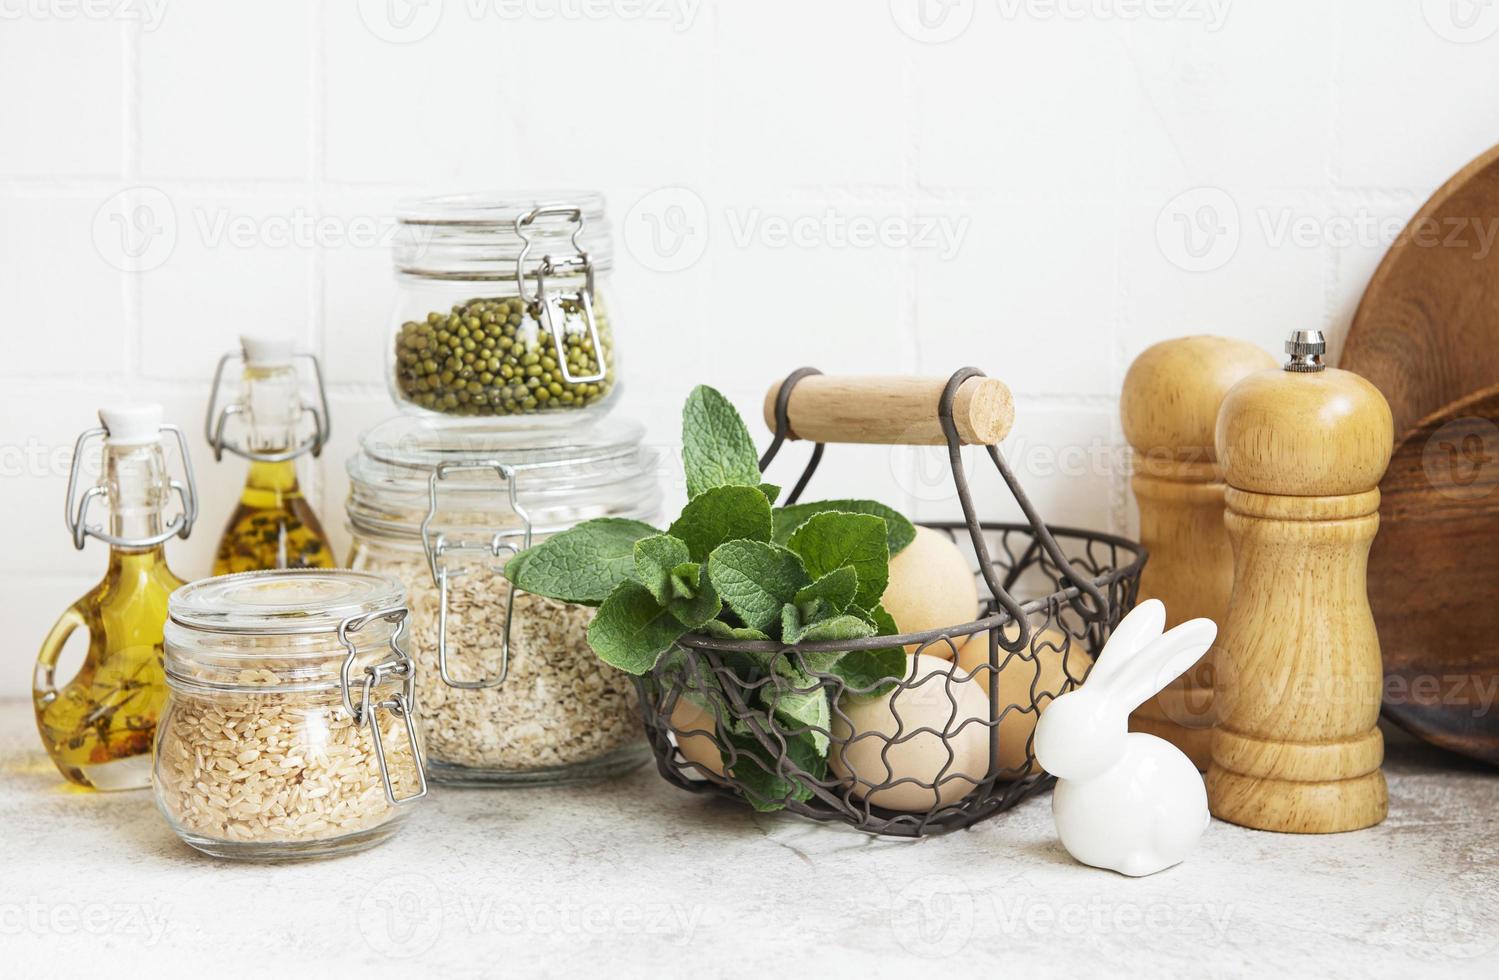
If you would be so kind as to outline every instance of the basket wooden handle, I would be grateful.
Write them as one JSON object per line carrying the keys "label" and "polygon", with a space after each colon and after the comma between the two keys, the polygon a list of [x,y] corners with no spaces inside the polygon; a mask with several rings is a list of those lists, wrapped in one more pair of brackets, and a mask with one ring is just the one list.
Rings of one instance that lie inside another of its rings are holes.
{"label": "basket wooden handle", "polygon": [[[788,403],[789,438],[816,442],[901,445],[939,445],[947,443],[938,414],[939,403],[948,379],[905,376],[839,376],[813,375],[802,378],[792,390]],[[961,384],[953,402],[953,417],[960,440],[965,444],[996,444],[1008,434],[1014,421],[1013,397],[1007,386],[997,378],[974,377]],[[784,378],[771,386],[764,401],[764,419],[771,432],[776,428],[776,403]]]}

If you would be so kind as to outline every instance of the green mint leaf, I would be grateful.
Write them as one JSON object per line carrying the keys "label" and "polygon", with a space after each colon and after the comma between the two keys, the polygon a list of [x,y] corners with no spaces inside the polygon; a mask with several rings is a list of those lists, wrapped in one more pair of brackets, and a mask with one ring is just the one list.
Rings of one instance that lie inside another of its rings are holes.
{"label": "green mint leaf", "polygon": [[786,644],[794,644],[798,642],[804,628],[802,612],[798,605],[794,603],[786,603],[781,610],[781,641]]}
{"label": "green mint leaf", "polygon": [[770,503],[754,486],[722,486],[705,491],[688,502],[682,513],[669,529],[669,533],[686,543],[692,561],[704,562],[719,545],[729,541],[743,539],[769,543],[772,524]]}
{"label": "green mint leaf", "polygon": [[822,643],[866,638],[875,635],[875,628],[860,617],[855,615],[843,614],[807,625],[803,630],[800,639],[796,642],[811,643]]}
{"label": "green mint leaf", "polygon": [[702,565],[691,561],[680,564],[671,571],[671,590],[673,598],[684,599],[692,599],[698,594],[702,571]]}
{"label": "green mint leaf", "polygon": [[[824,615],[803,617],[797,605],[789,604],[782,609],[782,642],[787,644],[832,642],[859,639],[874,635],[875,627],[860,616],[849,614],[825,615],[825,604],[820,601],[816,604],[824,607]],[[847,654],[841,651],[828,652],[804,652],[800,654],[801,662],[808,670],[818,673],[826,673],[832,671],[837,662]]]}
{"label": "green mint leaf", "polygon": [[666,604],[673,597],[673,575],[676,567],[690,561],[690,555],[686,543],[669,534],[658,534],[635,541],[633,548],[635,578],[649,590],[658,603]]}
{"label": "green mint leaf", "polygon": [[805,603],[788,602],[781,609],[781,641],[786,644],[794,644],[800,642],[803,634],[810,624],[837,614],[822,600],[815,599]]}
{"label": "green mint leaf", "polygon": [[819,681],[810,677],[785,661],[781,660],[771,681],[760,688],[760,702],[775,718],[786,726],[781,732],[789,737],[804,735],[810,737],[819,755],[826,755],[830,731],[830,704],[825,690]]}
{"label": "green mint leaf", "polygon": [[854,602],[865,609],[878,603],[888,582],[889,554],[885,521],[877,516],[844,512],[825,512],[810,517],[789,536],[787,546],[801,557],[809,574],[817,578],[848,565],[852,567],[858,579]]}
{"label": "green mint leaf", "polygon": [[595,606],[605,601],[619,584],[631,578],[635,569],[634,546],[637,540],[661,533],[643,522],[616,518],[600,518],[583,522],[550,538],[510,559],[505,568],[506,578],[523,591],[563,601]]}
{"label": "green mint leaf", "polygon": [[588,641],[593,650],[604,662],[633,675],[643,675],[653,667],[661,655],[671,649],[675,642],[688,628],[659,604],[644,586],[631,580],[622,583],[603,603],[588,630]]}
{"label": "green mint leaf", "polygon": [[683,460],[689,500],[714,487],[733,486],[758,487],[761,481],[756,449],[739,414],[724,396],[711,387],[698,386],[690,394],[683,411]]}
{"label": "green mint leaf", "polygon": [[[782,607],[782,642],[787,644],[831,642],[866,638],[875,635],[876,628],[859,615],[830,613],[827,607],[820,602],[812,604],[813,610],[810,615],[804,614],[801,607],[791,602]],[[826,657],[828,654],[807,654],[808,657]]]}
{"label": "green mint leaf", "polygon": [[716,676],[705,668],[695,671],[688,665],[688,653],[680,647],[675,647],[659,659],[654,672],[664,692],[676,687],[680,692],[680,697],[684,698],[711,715],[715,714],[715,701],[723,703],[724,696]]}
{"label": "green mint leaf", "polygon": [[748,627],[762,631],[779,622],[782,607],[793,599],[796,592],[811,582],[800,558],[787,549],[759,541],[732,540],[716,548],[708,559],[709,578],[722,600]]}
{"label": "green mint leaf", "polygon": [[[722,603],[708,576],[706,565],[687,563],[673,572],[674,593],[688,593],[684,595],[674,594],[667,604],[668,608],[679,621],[691,629],[696,629],[711,621],[715,621],[722,608]],[[693,570],[690,588],[683,580],[688,568]]]}
{"label": "green mint leaf", "polygon": [[897,554],[913,541],[916,533],[914,525],[899,512],[881,503],[870,500],[845,499],[789,505],[775,510],[772,542],[779,544],[786,544],[793,532],[814,515],[830,511],[867,514],[882,518],[886,523],[887,542],[890,556]]}
{"label": "green mint leaf", "polygon": [[[776,652],[757,652],[751,653],[724,651],[717,651],[718,656],[743,682],[748,683],[762,676],[768,671],[770,663],[780,655]],[[712,619],[700,626],[701,631],[714,638],[738,642],[745,641],[763,642],[772,640],[771,636],[764,631],[748,627],[732,625],[720,619]]]}
{"label": "green mint leaf", "polygon": [[766,483],[760,483],[758,488],[766,497],[769,503],[773,506],[783,490],[777,485]]}
{"label": "green mint leaf", "polygon": [[[792,800],[803,801],[811,797],[812,789],[799,777],[790,776],[753,736],[729,730],[720,732],[727,750],[723,754],[726,769],[731,769],[734,780],[741,785],[745,799],[756,811],[769,812],[782,809]],[[826,779],[826,761],[824,752],[818,750],[815,740],[806,734],[785,738],[787,760],[815,780]]]}
{"label": "green mint leaf", "polygon": [[703,624],[703,631],[712,637],[735,641],[768,641],[772,638],[761,630],[745,627],[735,627],[720,620],[714,619]]}
{"label": "green mint leaf", "polygon": [[[893,686],[894,681],[904,677],[909,668],[910,662],[902,645],[876,649],[849,652],[832,665],[829,671],[842,679],[848,688],[861,694],[867,690],[870,696],[883,694]],[[889,613],[879,604],[868,610],[858,610],[859,614],[874,627],[875,635],[885,636],[898,634],[898,628]]]}
{"label": "green mint leaf", "polygon": [[857,591],[858,579],[856,571],[850,566],[843,566],[823,575],[797,593],[793,600],[799,608],[819,600],[823,601],[835,613],[843,613],[852,602]]}

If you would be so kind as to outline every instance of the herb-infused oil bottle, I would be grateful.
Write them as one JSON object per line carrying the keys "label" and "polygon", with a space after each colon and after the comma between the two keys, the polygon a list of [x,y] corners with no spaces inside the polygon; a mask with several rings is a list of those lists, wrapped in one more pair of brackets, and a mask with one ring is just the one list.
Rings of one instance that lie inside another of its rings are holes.
{"label": "herb-infused oil bottle", "polygon": [[[108,568],[102,581],[65,611],[43,643],[34,674],[33,693],[38,729],[47,752],[65,777],[78,785],[101,790],[141,788],[149,786],[152,748],[158,716],[167,695],[163,666],[163,635],[169,594],[184,583],[167,566],[164,549],[169,538],[189,536],[198,508],[186,442],[177,427],[163,425],[160,405],[100,410],[101,427],[84,432],[75,447],[65,515],[75,546],[81,550],[90,536],[110,545]],[[89,636],[88,652],[76,676],[58,688],[56,674],[59,657],[69,637],[81,627]],[[80,495],[76,491],[90,443],[103,439],[99,481]],[[185,481],[171,478],[162,444],[163,433],[173,436],[180,452]],[[108,530],[100,523],[90,523],[90,510],[99,505],[108,509]],[[169,522],[166,515],[175,497],[178,511]]]}
{"label": "herb-infused oil bottle", "polygon": [[[319,455],[329,435],[329,416],[320,367],[314,356],[293,354],[290,344],[282,341],[242,337],[242,351],[226,355],[219,363],[208,411],[206,436],[219,461],[226,451],[249,460],[250,466],[239,503],[220,538],[214,566],[214,575],[292,568],[332,568],[335,564],[323,527],[299,487],[296,459],[305,454]],[[220,409],[217,402],[227,368],[237,360],[243,365],[238,399]],[[318,405],[309,405],[302,395],[302,379],[295,365],[298,358],[310,361],[318,392]]]}

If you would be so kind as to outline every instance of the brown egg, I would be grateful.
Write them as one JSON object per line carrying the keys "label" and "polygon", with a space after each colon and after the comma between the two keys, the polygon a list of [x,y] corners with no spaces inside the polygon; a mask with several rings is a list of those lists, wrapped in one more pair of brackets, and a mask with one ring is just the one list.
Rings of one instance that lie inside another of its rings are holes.
{"label": "brown egg", "polygon": [[[1017,779],[1041,770],[1033,761],[1026,770],[1027,745],[1041,712],[1058,696],[1070,689],[1067,667],[1075,677],[1082,677],[1093,662],[1080,641],[1073,639],[1069,649],[1067,634],[1055,627],[1045,627],[1032,642],[1031,649],[1037,651],[1034,657],[1007,654],[1003,649],[998,650],[999,666],[998,708],[1002,714],[1009,705],[1019,705],[1026,710],[1012,709],[998,725],[998,762],[1004,779]],[[972,675],[987,697],[993,672],[989,665],[987,637],[982,635],[958,653],[957,662],[961,670]],[[1033,689],[1036,706],[1032,706]]]}
{"label": "brown egg", "polygon": [[[683,695],[678,700],[668,721],[676,738],[679,754],[690,763],[695,763],[716,777],[724,777],[724,771],[721,753],[713,737],[716,731],[716,723],[713,715]],[[703,772],[688,766],[687,770],[691,775],[704,776]]]}
{"label": "brown egg", "polygon": [[984,689],[947,660],[920,655],[910,658],[911,670],[903,686],[878,696],[844,695],[834,713],[828,762],[830,771],[852,789],[852,796],[889,809],[915,813],[956,803],[972,792],[988,770],[987,733],[988,706]]}
{"label": "brown egg", "polygon": [[[974,571],[965,555],[946,533],[918,526],[913,542],[892,558],[889,567],[889,580],[881,602],[903,634],[966,624],[979,616],[979,595]],[[921,654],[951,660],[954,649],[961,652],[968,644],[970,636],[953,636],[951,647],[941,641],[930,644]],[[916,654],[918,646],[910,643],[906,652]]]}

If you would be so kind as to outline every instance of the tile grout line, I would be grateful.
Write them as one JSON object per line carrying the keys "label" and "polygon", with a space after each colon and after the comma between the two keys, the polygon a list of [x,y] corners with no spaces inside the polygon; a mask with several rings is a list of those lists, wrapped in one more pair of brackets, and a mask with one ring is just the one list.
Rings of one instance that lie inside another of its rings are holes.
{"label": "tile grout line", "polygon": [[[1111,391],[1120,390],[1128,367],[1125,345],[1128,291],[1123,270],[1124,253],[1118,228],[1124,219],[1123,206],[1116,206],[1114,218],[1116,230],[1114,234],[1111,291],[1115,299],[1115,307],[1110,319],[1110,367]],[[1118,411],[1118,399],[1111,394],[1106,396],[1109,403],[1109,423],[1110,441],[1114,448],[1109,476],[1110,496],[1109,518],[1111,533],[1124,535],[1129,526],[1130,493],[1127,466],[1129,451],[1122,430],[1122,421]]]}
{"label": "tile grout line", "polygon": [[[1121,138],[1114,142],[1114,193],[1116,201],[1113,211],[1112,257],[1110,291],[1115,300],[1109,320],[1110,339],[1110,393],[1122,390],[1122,383],[1128,367],[1125,337],[1128,333],[1128,306],[1129,292],[1124,268],[1125,256],[1122,239],[1122,228],[1125,217],[1124,197],[1120,183],[1125,171],[1125,160],[1121,158],[1125,141]],[[1112,534],[1125,535],[1129,525],[1130,491],[1126,471],[1129,452],[1123,433],[1117,398],[1111,398],[1112,403],[1109,418],[1109,439],[1114,448],[1108,479],[1109,493],[1108,517]],[[1131,66],[1120,70],[1134,71],[1133,62],[1126,62]]]}
{"label": "tile grout line", "polygon": [[[920,149],[918,143],[918,120],[919,102],[915,53],[908,44],[902,54],[902,75],[903,121],[906,128],[901,180],[902,188],[900,207],[903,220],[910,224],[914,222],[914,202],[919,194]],[[907,337],[909,362],[914,365],[914,373],[920,374],[925,366],[922,359],[920,337],[919,283],[920,272],[914,251],[908,246],[901,254],[903,299],[902,308]],[[919,466],[916,453],[911,453],[906,465],[904,512],[918,517],[918,497],[914,488],[918,486]],[[890,447],[893,461],[899,448]]]}
{"label": "tile grout line", "polygon": [[[122,63],[121,91],[122,99],[122,148],[121,171],[127,194],[134,195],[142,170],[141,103],[141,33],[138,21],[126,18],[121,23]],[[142,272],[135,270],[121,273],[122,311],[125,324],[125,376],[128,388],[134,390],[143,376],[144,327],[141,281]]]}
{"label": "tile grout line", "polygon": [[[1342,105],[1340,82],[1344,66],[1344,23],[1342,10],[1334,11],[1332,29],[1331,76],[1329,90],[1330,108],[1330,126],[1326,149],[1325,170],[1329,192],[1328,201],[1330,210],[1339,201],[1341,193],[1341,177],[1338,148],[1341,141]],[[1342,335],[1334,330],[1339,288],[1343,271],[1342,250],[1333,246],[1330,242],[1324,242],[1323,293],[1322,327],[1330,337],[1337,333],[1337,340],[1341,348]],[[1336,354],[1330,350],[1329,361],[1337,363],[1339,350]]]}
{"label": "tile grout line", "polygon": [[[715,177],[718,171],[714,164],[714,150],[721,121],[718,102],[720,75],[720,60],[717,56],[721,38],[722,23],[719,5],[715,2],[706,7],[709,23],[708,73],[710,80],[705,97],[706,107],[709,123],[700,132],[704,166],[700,172],[701,188],[708,196],[698,195],[704,202],[704,215],[706,243],[699,261],[706,263],[705,274],[695,287],[699,309],[712,310],[712,284],[719,269],[720,257],[714,250],[714,232],[713,207],[706,202],[722,190]],[[698,376],[705,379],[713,378],[714,365],[707,331],[695,331],[693,359],[698,368]]]}
{"label": "tile grout line", "polygon": [[[806,188],[738,186],[747,194],[763,196],[775,206],[813,208],[831,204],[840,207],[879,209],[895,205],[942,208],[989,205],[1050,204],[1060,203],[1110,205],[1143,202],[1121,191],[1094,195],[1027,194],[970,188],[916,186],[912,187]],[[118,176],[71,176],[45,177],[0,175],[0,198],[23,200],[46,200],[88,193],[108,194],[119,189]],[[163,176],[153,180],[152,187],[198,194],[279,197],[305,188],[307,178],[209,178]],[[1323,184],[1315,186],[1281,185],[1263,187],[1259,190],[1317,200],[1333,197],[1342,201],[1370,204],[1405,204],[1414,198],[1425,199],[1434,188],[1399,185],[1340,185],[1331,189]],[[399,181],[365,181],[326,177],[321,182],[322,189],[358,192],[380,192],[399,195],[418,194],[431,188],[428,184]],[[1153,198],[1143,203],[1160,203]]]}
{"label": "tile grout line", "polygon": [[[309,4],[307,10],[309,25],[308,74],[309,80],[307,204],[312,213],[321,217],[324,206],[324,179],[326,171],[326,38],[322,4]],[[325,363],[328,349],[328,333],[326,321],[326,258],[320,245],[315,241],[309,245],[307,261],[308,275],[307,322],[304,328],[304,339],[310,349]],[[307,467],[308,499],[321,503],[319,515],[327,514],[329,501],[324,498],[326,487],[322,456],[309,459]]]}

